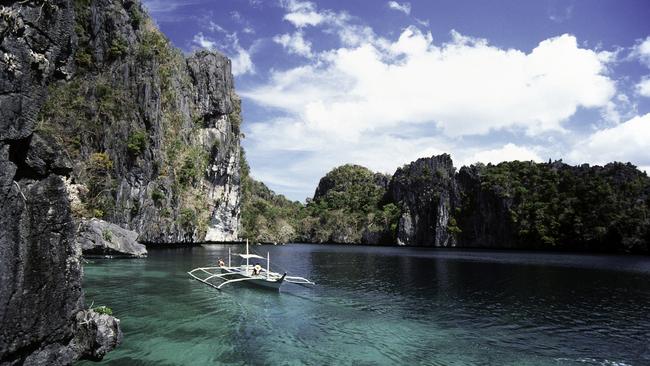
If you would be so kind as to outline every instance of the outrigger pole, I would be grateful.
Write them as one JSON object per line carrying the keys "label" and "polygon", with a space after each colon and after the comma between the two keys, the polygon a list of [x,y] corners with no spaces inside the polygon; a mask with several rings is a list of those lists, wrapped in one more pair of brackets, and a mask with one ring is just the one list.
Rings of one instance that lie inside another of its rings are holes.
{"label": "outrigger pole", "polygon": [[[259,286],[278,290],[284,281],[285,282],[301,285],[316,285],[312,282],[304,277],[291,276],[270,271],[270,252],[267,251],[267,257],[266,276],[259,275],[254,276],[250,267],[250,258],[256,258],[263,259],[262,255],[250,254],[249,247],[249,242],[247,238],[246,243],[246,254],[236,254],[245,259],[245,266],[232,267],[232,258],[231,248],[228,249],[228,267],[223,266],[213,267],[201,267],[190,270],[188,274],[195,279],[203,283],[219,290],[227,284],[248,281],[253,284]],[[213,280],[225,281],[220,284],[213,283]]]}

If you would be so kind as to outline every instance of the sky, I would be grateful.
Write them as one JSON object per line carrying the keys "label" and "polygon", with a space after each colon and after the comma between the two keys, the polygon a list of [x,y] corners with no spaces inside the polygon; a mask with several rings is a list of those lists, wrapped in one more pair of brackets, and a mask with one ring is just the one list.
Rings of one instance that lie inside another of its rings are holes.
{"label": "sky", "polygon": [[375,171],[393,174],[396,168],[422,157],[450,153],[456,167],[478,162],[491,163],[514,160],[548,161],[562,159],[565,163],[601,165],[611,161],[629,162],[650,173],[650,0],[499,0],[489,1],[447,0],[388,1],[354,0],[343,1],[261,0],[143,0],[158,25],[175,46],[188,53],[201,49],[217,50],[231,58],[237,93],[242,97],[244,144],[252,175],[289,199],[302,201],[312,196],[320,178],[333,168],[346,163],[363,165]]}

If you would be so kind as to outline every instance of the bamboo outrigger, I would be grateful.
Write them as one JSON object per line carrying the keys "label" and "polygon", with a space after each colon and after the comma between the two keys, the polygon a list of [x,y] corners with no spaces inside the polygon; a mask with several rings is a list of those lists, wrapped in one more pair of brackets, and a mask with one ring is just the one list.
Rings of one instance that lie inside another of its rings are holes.
{"label": "bamboo outrigger", "polygon": [[[230,248],[228,254],[228,266],[223,265],[215,267],[201,267],[193,269],[187,273],[195,279],[207,285],[220,290],[224,285],[235,283],[246,283],[270,289],[279,290],[284,282],[302,285],[316,285],[305,277],[289,276],[286,273],[282,274],[270,271],[270,256],[268,252],[266,258],[258,255],[249,253],[248,241],[246,241],[246,254],[234,254],[246,261],[239,266],[231,266],[231,253]],[[250,264],[250,259],[266,259],[266,268],[256,268]],[[215,283],[218,281],[224,281],[220,283]]]}

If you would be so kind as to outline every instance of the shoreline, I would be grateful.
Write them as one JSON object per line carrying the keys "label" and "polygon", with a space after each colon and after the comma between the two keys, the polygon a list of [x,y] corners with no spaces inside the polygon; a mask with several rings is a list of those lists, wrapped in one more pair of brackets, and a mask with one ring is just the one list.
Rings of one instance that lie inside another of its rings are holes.
{"label": "shoreline", "polygon": [[[321,243],[299,242],[290,242],[283,244],[261,243],[261,246],[287,246],[296,244],[311,245],[319,245],[337,247],[358,247],[381,248],[390,248],[403,249],[422,251],[437,251],[460,252],[464,251],[483,252],[493,252],[519,254],[555,254],[578,255],[613,255],[625,257],[637,257],[650,258],[650,254],[642,253],[607,251],[568,249],[532,248],[531,249],[519,248],[459,247],[430,247],[416,246],[382,245],[346,243]],[[245,241],[212,242],[180,243],[166,243],[162,244],[152,243],[143,243],[147,248],[147,250],[164,249],[176,249],[197,247],[207,245],[242,245],[246,243]],[[258,243],[251,244],[254,248]]]}

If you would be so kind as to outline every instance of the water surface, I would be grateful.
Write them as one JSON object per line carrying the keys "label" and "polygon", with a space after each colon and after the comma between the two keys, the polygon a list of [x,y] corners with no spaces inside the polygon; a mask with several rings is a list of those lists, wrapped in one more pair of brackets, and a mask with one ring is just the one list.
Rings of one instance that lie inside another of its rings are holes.
{"label": "water surface", "polygon": [[228,246],[214,245],[192,248],[150,250],[148,259],[94,260],[85,265],[84,284],[87,304],[108,305],[120,319],[125,336],[123,344],[108,355],[101,364],[110,365],[366,365],[650,365],[650,257],[476,251],[427,250],[408,248],[356,247],[293,244],[285,246],[255,246],[255,250],[264,255],[269,252],[277,270],[285,269],[292,275],[303,275],[318,283],[314,288],[285,284],[279,293],[236,285],[220,292],[191,279],[185,272],[192,268],[216,263],[218,258],[227,256]]}

